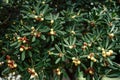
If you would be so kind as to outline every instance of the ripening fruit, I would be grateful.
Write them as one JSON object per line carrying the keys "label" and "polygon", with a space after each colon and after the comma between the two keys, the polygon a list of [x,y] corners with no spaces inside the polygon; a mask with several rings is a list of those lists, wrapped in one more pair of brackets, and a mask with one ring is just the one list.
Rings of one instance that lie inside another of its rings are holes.
{"label": "ripening fruit", "polygon": [[34,78],[35,77],[39,75],[34,71],[36,70],[32,68],[28,68],[28,71],[31,76],[30,75],[30,79]]}
{"label": "ripening fruit", "polygon": [[41,12],[40,17],[43,17],[43,14]]}
{"label": "ripening fruit", "polygon": [[35,28],[33,27],[30,28],[33,30],[35,30]]}
{"label": "ripening fruit", "polygon": [[89,43],[88,46],[91,47],[92,45],[93,44]]}
{"label": "ripening fruit", "polygon": [[110,38],[113,38],[115,36],[113,35],[115,34],[111,33],[109,34],[108,34]]}
{"label": "ripening fruit", "polygon": [[54,29],[50,29],[50,35],[56,35],[56,31],[55,33]]}
{"label": "ripening fruit", "polygon": [[82,62],[80,60],[74,57],[72,59],[73,61],[71,62],[73,62],[75,66],[77,66]]}
{"label": "ripening fruit", "polygon": [[68,47],[71,49],[73,49],[73,46],[71,45]]}
{"label": "ripening fruit", "polygon": [[24,51],[24,48],[20,47],[22,48],[18,49],[22,52]]}
{"label": "ripening fruit", "polygon": [[37,32],[34,32],[33,35],[36,36],[37,34]]}
{"label": "ripening fruit", "polygon": [[51,20],[50,23],[53,24],[54,22],[54,20]]}
{"label": "ripening fruit", "polygon": [[57,75],[60,75],[62,73],[59,71],[58,70]]}
{"label": "ripening fruit", "polygon": [[111,21],[109,24],[110,27],[113,25]]}
{"label": "ripening fruit", "polygon": [[84,50],[88,47],[83,45],[82,48],[82,50]]}
{"label": "ripening fruit", "polygon": [[3,63],[4,65],[4,62],[0,62],[0,67]]}
{"label": "ripening fruit", "polygon": [[89,74],[93,75],[95,73],[91,70],[89,70]]}
{"label": "ripening fruit", "polygon": [[92,62],[95,58],[93,57],[91,57]]}
{"label": "ripening fruit", "polygon": [[53,52],[49,51],[48,52],[49,55],[55,54]]}
{"label": "ripening fruit", "polygon": [[45,4],[45,1],[43,1],[42,4]]}
{"label": "ripening fruit", "polygon": [[25,47],[25,50],[28,50],[29,48],[30,47]]}
{"label": "ripening fruit", "polygon": [[87,57],[89,59],[93,61],[94,62],[96,62],[97,61],[95,57],[94,58],[94,53],[90,53]]}
{"label": "ripening fruit", "polygon": [[12,65],[16,68],[17,66],[17,64]]}
{"label": "ripening fruit", "polygon": [[39,17],[35,15],[34,18],[37,19]]}
{"label": "ripening fruit", "polygon": [[41,18],[41,21],[44,21],[44,18]]}
{"label": "ripening fruit", "polygon": [[17,37],[18,41],[20,38],[21,37]]}
{"label": "ripening fruit", "polygon": [[109,50],[109,51],[112,55],[113,51],[113,50]]}
{"label": "ripening fruit", "polygon": [[85,73],[92,75],[94,75],[94,69],[91,67],[90,67],[84,71],[87,72]]}
{"label": "ripening fruit", "polygon": [[71,31],[72,34],[76,34],[75,31]]}
{"label": "ripening fruit", "polygon": [[107,56],[110,56],[114,53],[112,52],[114,51],[110,50],[107,52],[106,53]]}
{"label": "ripening fruit", "polygon": [[56,74],[59,75],[61,75],[61,72],[59,68],[56,69]]}
{"label": "ripening fruit", "polygon": [[65,55],[63,53],[59,53],[58,55],[59,57],[63,57]]}
{"label": "ripening fruit", "polygon": [[23,40],[23,43],[26,43],[26,40]]}
{"label": "ripening fruit", "polygon": [[17,65],[14,60],[7,60],[8,65],[7,63],[7,65],[11,68],[16,68],[17,66]]}

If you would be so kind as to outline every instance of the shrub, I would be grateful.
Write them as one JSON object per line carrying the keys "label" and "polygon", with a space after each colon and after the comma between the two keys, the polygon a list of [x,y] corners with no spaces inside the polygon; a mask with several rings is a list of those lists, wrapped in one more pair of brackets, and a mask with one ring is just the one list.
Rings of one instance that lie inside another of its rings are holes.
{"label": "shrub", "polygon": [[41,80],[61,80],[66,77],[69,77],[70,80],[82,80],[82,77],[86,78],[86,80],[101,80],[103,76],[114,77],[118,77],[120,74],[120,66],[116,59],[115,61],[116,56],[119,56],[120,34],[120,14],[119,16],[120,9],[118,1],[114,1],[110,0],[103,1],[95,0],[97,1],[88,0],[90,1],[82,0],[43,0],[10,0],[12,1],[6,0],[1,0],[0,15],[0,29],[1,33],[0,40],[1,49],[0,60],[0,68],[1,74],[5,79],[8,74],[14,73],[14,75],[19,74],[22,80],[36,79]]}

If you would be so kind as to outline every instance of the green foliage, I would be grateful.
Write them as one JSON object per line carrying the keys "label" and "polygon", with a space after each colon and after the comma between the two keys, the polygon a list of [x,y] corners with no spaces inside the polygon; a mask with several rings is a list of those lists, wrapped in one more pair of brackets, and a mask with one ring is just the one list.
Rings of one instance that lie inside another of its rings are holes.
{"label": "green foliage", "polygon": [[[20,74],[22,80],[27,80],[31,79],[40,80],[61,80],[66,77],[69,77],[70,80],[81,80],[85,78],[88,80],[101,80],[103,76],[114,77],[118,77],[120,70],[120,64],[114,61],[116,57],[120,55],[120,46],[119,48],[120,42],[120,17],[120,7],[118,2],[110,0],[100,1],[89,0],[88,2],[85,0],[56,0],[58,1],[50,0],[17,0],[19,1],[13,0],[2,0],[0,8],[1,12],[0,13],[0,29],[1,33],[0,40],[0,51],[1,49],[0,58],[0,68],[1,76],[6,76],[12,72],[16,72],[16,74]],[[9,13],[7,12],[12,11]]]}

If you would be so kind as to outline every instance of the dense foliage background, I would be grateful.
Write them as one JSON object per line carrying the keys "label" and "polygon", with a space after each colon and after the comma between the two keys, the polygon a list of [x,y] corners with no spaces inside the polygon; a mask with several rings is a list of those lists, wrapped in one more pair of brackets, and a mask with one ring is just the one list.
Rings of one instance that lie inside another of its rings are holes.
{"label": "dense foliage background", "polygon": [[[27,80],[31,79],[40,80],[61,80],[64,78],[68,78],[71,80],[82,80],[83,76],[87,80],[101,80],[103,76],[112,77],[120,77],[120,13],[120,0],[0,0],[0,35],[1,33],[0,40],[0,76],[10,80],[9,75],[13,75],[18,77],[22,80]],[[14,78],[16,77],[11,77]]]}

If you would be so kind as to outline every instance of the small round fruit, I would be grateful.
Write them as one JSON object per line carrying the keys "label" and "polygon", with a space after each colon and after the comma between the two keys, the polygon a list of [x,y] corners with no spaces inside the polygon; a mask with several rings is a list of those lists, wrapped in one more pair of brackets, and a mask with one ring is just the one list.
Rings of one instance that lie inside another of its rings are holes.
{"label": "small round fruit", "polygon": [[25,50],[22,48],[20,48],[20,51],[23,52]]}
{"label": "small round fruit", "polygon": [[50,23],[53,24],[54,22],[54,20],[51,20]]}

